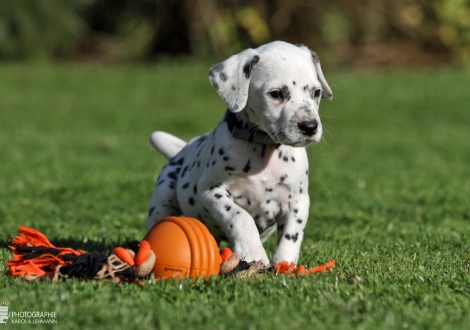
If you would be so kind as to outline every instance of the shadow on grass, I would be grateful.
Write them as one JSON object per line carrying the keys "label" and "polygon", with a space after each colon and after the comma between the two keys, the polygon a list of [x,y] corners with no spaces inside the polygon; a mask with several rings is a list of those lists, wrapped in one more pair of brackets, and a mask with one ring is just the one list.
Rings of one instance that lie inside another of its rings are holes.
{"label": "shadow on grass", "polygon": [[[71,237],[67,238],[60,238],[48,237],[49,241],[57,248],[72,248],[76,250],[84,250],[88,252],[96,252],[110,254],[115,247],[121,246],[125,247],[130,242],[136,240],[133,238],[125,237],[119,238],[115,240],[108,240],[104,239],[100,240],[92,240],[84,238]],[[0,248],[7,248],[11,245],[10,240],[14,237],[8,237],[3,233],[0,237]]]}

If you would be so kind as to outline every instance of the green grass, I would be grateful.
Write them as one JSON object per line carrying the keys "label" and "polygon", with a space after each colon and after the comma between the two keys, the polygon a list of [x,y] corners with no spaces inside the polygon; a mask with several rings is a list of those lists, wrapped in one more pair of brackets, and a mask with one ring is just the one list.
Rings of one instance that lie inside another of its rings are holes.
{"label": "green grass", "polygon": [[[332,273],[300,277],[269,276],[249,279],[226,279],[166,281],[144,286],[114,284],[103,281],[29,282],[0,275],[0,302],[9,303],[10,311],[57,311],[58,323],[44,328],[69,329],[152,329],[194,329],[306,329],[378,329],[399,328],[422,329],[470,329],[470,114],[468,97],[469,73],[451,70],[364,72],[331,72],[325,71],[335,95],[333,102],[322,101],[321,112],[326,131],[323,143],[309,148],[311,210],[299,263],[315,266],[334,258],[337,263]],[[166,161],[149,146],[148,137],[153,130],[165,130],[187,139],[211,130],[222,117],[224,106],[206,79],[209,63],[174,63],[156,66],[123,67],[28,65],[0,65],[0,269],[11,255],[6,247],[7,239],[16,235],[18,226],[25,225],[41,230],[57,245],[107,252],[116,245],[144,237],[147,206],[158,172]],[[6,328],[31,329],[33,325],[11,325]],[[272,254],[275,241],[269,240],[265,245]],[[350,281],[354,274],[359,281]]]}

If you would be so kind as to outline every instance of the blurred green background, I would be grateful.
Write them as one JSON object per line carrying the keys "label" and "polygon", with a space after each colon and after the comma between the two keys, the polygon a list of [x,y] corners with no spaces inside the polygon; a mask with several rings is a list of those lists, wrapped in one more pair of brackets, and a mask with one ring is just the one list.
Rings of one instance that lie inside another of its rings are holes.
{"label": "blurred green background", "polygon": [[224,1],[208,0],[25,0],[4,1],[0,2],[0,58],[9,60],[40,59],[111,62],[132,61],[151,61],[163,56],[186,55],[202,58],[213,57],[222,58],[248,47],[254,47],[273,40],[282,40],[294,43],[303,43],[316,50],[326,65],[363,67],[394,66],[470,65],[470,0],[362,0],[358,1],[338,0],[228,0]]}

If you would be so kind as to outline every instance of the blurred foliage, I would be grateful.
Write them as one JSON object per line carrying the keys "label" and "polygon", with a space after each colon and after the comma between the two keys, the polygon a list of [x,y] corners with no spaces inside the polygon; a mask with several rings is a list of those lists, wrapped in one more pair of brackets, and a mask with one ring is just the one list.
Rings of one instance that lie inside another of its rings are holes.
{"label": "blurred foliage", "polygon": [[78,1],[73,6],[70,1],[54,0],[41,1],[21,0],[2,0],[0,3],[0,58],[20,59],[38,57],[46,57],[54,55],[63,55],[73,50],[75,44],[86,28],[86,22],[82,21],[77,11],[78,7]]}
{"label": "blurred foliage", "polygon": [[89,0],[2,0],[0,4],[0,57],[5,59],[32,58],[40,56],[65,57],[82,60],[87,59],[104,61],[149,60],[161,55],[191,54],[201,57],[214,56],[222,58],[248,47],[254,47],[272,40],[284,40],[294,43],[303,43],[318,51],[328,65],[364,66],[453,64],[470,66],[470,0],[331,0],[326,3],[320,0]]}

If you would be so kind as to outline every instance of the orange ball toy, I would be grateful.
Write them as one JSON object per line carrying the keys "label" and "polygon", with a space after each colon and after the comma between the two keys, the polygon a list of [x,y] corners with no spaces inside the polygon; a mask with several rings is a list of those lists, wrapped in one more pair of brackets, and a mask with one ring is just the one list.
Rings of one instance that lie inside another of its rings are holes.
{"label": "orange ball toy", "polygon": [[198,220],[190,217],[174,216],[169,216],[159,221],[152,227],[144,238],[149,242],[152,250],[156,256],[156,260],[154,268],[154,274],[155,278],[182,278],[191,277],[195,279],[199,277],[209,278],[212,275],[217,276],[220,271],[220,257],[218,245],[208,229]]}

